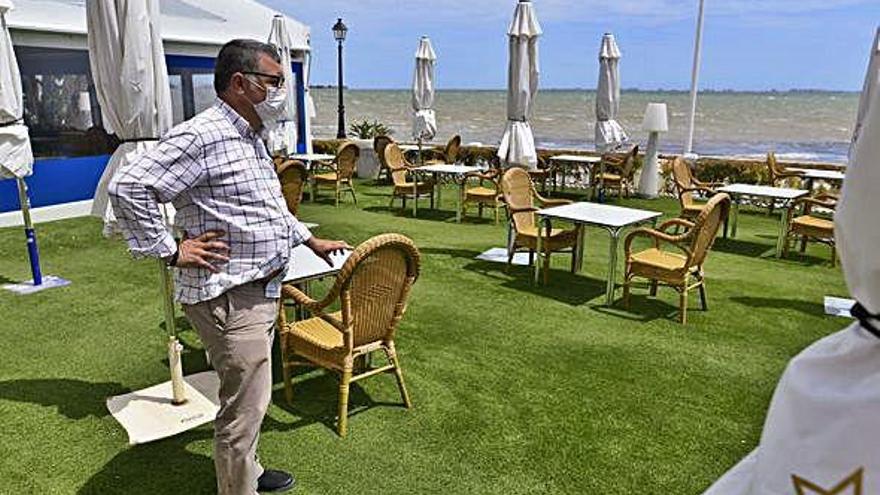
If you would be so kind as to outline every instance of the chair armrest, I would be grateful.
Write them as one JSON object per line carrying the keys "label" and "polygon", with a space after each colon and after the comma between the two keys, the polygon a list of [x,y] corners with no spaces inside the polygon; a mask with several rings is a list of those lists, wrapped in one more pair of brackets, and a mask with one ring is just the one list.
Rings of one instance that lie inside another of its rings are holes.
{"label": "chair armrest", "polygon": [[[805,213],[809,214],[813,207],[819,207],[828,209],[834,211],[836,211],[837,201],[833,199],[823,199],[820,197],[812,197],[808,198],[801,198],[791,203],[789,210],[794,210],[800,207],[805,207]],[[789,217],[791,220],[792,216]]]}
{"label": "chair armrest", "polygon": [[699,186],[701,187],[682,188],[679,192],[679,197],[686,193],[693,192],[700,192],[711,196],[717,194],[716,190],[710,188]]}
{"label": "chair armrest", "polygon": [[682,226],[688,229],[694,228],[695,224],[692,222],[685,219],[679,218],[673,218],[664,222],[658,226],[656,230],[665,233],[668,228],[674,226]]}
{"label": "chair armrest", "polygon": [[521,213],[528,212],[534,212],[539,211],[539,209],[534,207],[517,208],[513,208],[508,205],[508,209],[511,214]]}
{"label": "chair armrest", "polygon": [[713,190],[726,185],[722,182],[706,182],[698,181],[694,179],[692,183],[698,187],[696,188]]}
{"label": "chair armrest", "polygon": [[693,230],[684,233],[679,235],[671,235],[654,229],[646,228],[638,228],[629,233],[626,237],[624,243],[624,248],[627,259],[632,255],[632,244],[635,239],[639,237],[645,237],[652,240],[655,248],[659,248],[660,243],[664,242],[672,245],[684,252],[689,258],[691,254],[689,249],[681,244],[689,238],[692,234]]}
{"label": "chair armrest", "polygon": [[543,206],[548,207],[560,206],[572,204],[572,201],[567,199],[558,199],[544,198],[538,197],[539,201],[541,202]]}
{"label": "chair armrest", "polygon": [[295,303],[304,307],[310,312],[314,314],[320,314],[322,309],[328,305],[329,301],[317,301],[290,284],[283,284],[281,292],[282,299],[287,298],[292,299]]}

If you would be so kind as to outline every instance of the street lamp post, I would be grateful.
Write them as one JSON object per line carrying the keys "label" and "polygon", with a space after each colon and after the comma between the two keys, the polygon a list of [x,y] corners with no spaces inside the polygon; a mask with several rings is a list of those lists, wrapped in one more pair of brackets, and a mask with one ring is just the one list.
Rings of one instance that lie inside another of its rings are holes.
{"label": "street lamp post", "polygon": [[338,43],[338,122],[337,139],[346,139],[344,108],[343,97],[343,45],[348,29],[339,17],[332,29],[334,37]]}

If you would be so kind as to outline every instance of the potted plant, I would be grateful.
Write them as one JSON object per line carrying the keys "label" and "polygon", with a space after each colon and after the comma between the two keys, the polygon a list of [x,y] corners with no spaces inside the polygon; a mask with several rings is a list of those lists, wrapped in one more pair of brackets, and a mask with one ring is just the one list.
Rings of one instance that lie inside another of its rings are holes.
{"label": "potted plant", "polygon": [[380,167],[379,161],[373,148],[373,140],[376,136],[393,134],[393,130],[386,125],[375,120],[365,119],[352,123],[349,128],[349,132],[353,136],[352,141],[358,146],[360,153],[357,166],[357,176],[361,178],[366,178],[375,179],[378,175]]}

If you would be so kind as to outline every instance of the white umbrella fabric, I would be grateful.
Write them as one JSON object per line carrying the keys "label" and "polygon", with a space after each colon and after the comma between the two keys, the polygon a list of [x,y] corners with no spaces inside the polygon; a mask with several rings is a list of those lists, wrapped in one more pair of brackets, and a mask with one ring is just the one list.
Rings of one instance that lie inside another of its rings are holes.
{"label": "white umbrella fabric", "polygon": [[436,117],[433,108],[435,96],[435,76],[434,72],[436,59],[436,55],[428,37],[424,35],[420,40],[417,51],[413,81],[412,106],[414,112],[413,119],[413,138],[419,142],[432,140],[437,132]]}
{"label": "white umbrella fabric", "polygon": [[858,139],[868,108],[868,103],[874,92],[880,88],[880,27],[878,27],[870,52],[868,68],[863,86],[856,119],[850,151],[850,155],[852,155],[855,143]]}
{"label": "white umbrella fabric", "polygon": [[611,149],[627,140],[627,136],[623,128],[616,119],[618,118],[620,101],[620,87],[619,64],[621,54],[613,34],[605,33],[602,39],[599,54],[599,75],[596,95],[595,110],[596,114],[595,137],[595,145],[598,150],[603,151]]}
{"label": "white umbrella fabric", "polygon": [[279,51],[283,71],[287,87],[287,99],[284,112],[280,118],[278,127],[267,136],[267,147],[270,152],[284,152],[293,153],[297,152],[297,119],[296,92],[293,86],[294,80],[292,68],[290,36],[283,16],[277,15],[273,17],[268,43],[274,45]]}
{"label": "white umbrella fabric", "polygon": [[172,119],[170,89],[159,25],[159,2],[147,0],[87,0],[86,4],[90,63],[105,130],[109,133],[115,133],[123,142],[113,154],[100,180],[95,194],[92,214],[105,220],[105,236],[117,232],[116,221],[109,202],[108,187],[115,173],[121,168],[155,145],[159,137],[172,127]]}
{"label": "white umbrella fabric", "polygon": [[508,31],[509,39],[509,62],[507,114],[508,122],[497,153],[500,159],[506,164],[524,166],[534,171],[537,167],[537,157],[532,130],[528,121],[532,116],[539,82],[538,37],[543,33],[530,0],[519,0]]}
{"label": "white umbrella fabric", "polygon": [[863,125],[853,148],[835,218],[835,236],[850,294],[858,302],[851,313],[860,320],[845,329],[813,344],[790,362],[778,385],[769,409],[759,446],[707,491],[707,495],[824,494],[850,494],[875,493],[880,485],[880,424],[877,420],[880,415],[880,291],[880,217],[873,213],[880,210],[880,195],[875,194],[880,185],[880,90],[862,93]]}

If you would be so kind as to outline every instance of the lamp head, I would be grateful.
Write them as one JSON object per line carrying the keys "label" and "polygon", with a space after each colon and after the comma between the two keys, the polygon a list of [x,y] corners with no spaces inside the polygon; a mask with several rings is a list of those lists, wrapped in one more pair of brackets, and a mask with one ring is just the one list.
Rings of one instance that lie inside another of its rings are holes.
{"label": "lamp head", "polygon": [[668,128],[667,107],[665,103],[648,103],[644,116],[642,127],[643,131],[652,132],[667,132]]}
{"label": "lamp head", "polygon": [[337,21],[332,28],[333,33],[335,38],[339,43],[345,40],[348,29],[346,25],[345,25],[340,17]]}

